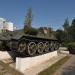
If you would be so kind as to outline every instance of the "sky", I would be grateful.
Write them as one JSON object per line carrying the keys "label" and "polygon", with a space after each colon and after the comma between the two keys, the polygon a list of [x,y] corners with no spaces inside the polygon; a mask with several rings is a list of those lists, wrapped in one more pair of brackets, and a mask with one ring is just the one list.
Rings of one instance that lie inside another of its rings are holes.
{"label": "sky", "polygon": [[68,18],[71,24],[72,19],[75,18],[75,0],[0,0],[0,16],[1,18],[5,18],[5,19],[14,23],[14,24],[17,28],[18,29],[23,28],[24,24],[25,17],[27,12],[28,8],[32,8],[32,12],[33,16],[32,26],[36,28],[43,27],[51,27],[55,30],[60,29],[62,29],[62,25],[63,25],[66,18],[68,17]]}

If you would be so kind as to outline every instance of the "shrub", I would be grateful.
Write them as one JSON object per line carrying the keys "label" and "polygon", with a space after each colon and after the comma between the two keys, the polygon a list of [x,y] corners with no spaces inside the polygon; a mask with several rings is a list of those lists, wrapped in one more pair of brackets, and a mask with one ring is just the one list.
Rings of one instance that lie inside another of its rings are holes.
{"label": "shrub", "polygon": [[63,43],[62,44],[64,47],[68,47],[68,44],[72,43],[72,41],[66,40],[61,42]]}
{"label": "shrub", "polygon": [[67,44],[68,47],[68,51],[69,49],[70,53],[75,54],[75,42],[70,42],[72,43],[68,43],[68,46]]}

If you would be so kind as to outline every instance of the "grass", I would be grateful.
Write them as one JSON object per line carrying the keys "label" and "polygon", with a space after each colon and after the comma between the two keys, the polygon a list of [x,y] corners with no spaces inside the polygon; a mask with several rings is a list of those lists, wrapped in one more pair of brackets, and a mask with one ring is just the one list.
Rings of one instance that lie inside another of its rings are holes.
{"label": "grass", "polygon": [[57,69],[59,69],[70,57],[71,56],[67,56],[61,59],[57,62],[48,68],[38,74],[39,75],[51,75],[57,71]]}
{"label": "grass", "polygon": [[[9,73],[10,73],[14,75],[24,75],[22,73],[9,66],[10,65],[3,63],[5,62],[0,61],[0,66],[1,64],[4,68],[2,69],[5,70],[6,68],[8,74]],[[3,75],[3,73],[0,73],[0,75]]]}

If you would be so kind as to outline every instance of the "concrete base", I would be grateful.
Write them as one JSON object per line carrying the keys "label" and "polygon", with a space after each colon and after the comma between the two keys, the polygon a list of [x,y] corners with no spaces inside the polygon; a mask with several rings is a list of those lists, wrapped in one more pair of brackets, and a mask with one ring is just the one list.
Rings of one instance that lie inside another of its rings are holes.
{"label": "concrete base", "polygon": [[58,49],[64,51],[68,49],[67,47],[61,47]]}
{"label": "concrete base", "polygon": [[69,51],[60,51],[60,53],[66,54],[70,54]]}
{"label": "concrete base", "polygon": [[29,69],[40,64],[45,62],[51,59],[52,57],[57,56],[57,51],[53,51],[55,52],[52,52],[38,56],[33,57],[21,58],[17,57],[16,60],[16,69],[23,73],[25,72],[25,70]]}
{"label": "concrete base", "polygon": [[0,51],[0,60],[9,59],[11,58],[10,54],[6,51]]}

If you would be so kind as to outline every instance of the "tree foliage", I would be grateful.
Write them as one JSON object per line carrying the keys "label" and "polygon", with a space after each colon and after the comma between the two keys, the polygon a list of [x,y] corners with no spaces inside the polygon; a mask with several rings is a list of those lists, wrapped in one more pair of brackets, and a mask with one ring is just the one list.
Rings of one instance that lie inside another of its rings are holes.
{"label": "tree foliage", "polygon": [[73,19],[70,27],[69,28],[68,32],[69,32],[71,40],[75,41],[75,19]]}
{"label": "tree foliage", "polygon": [[38,30],[32,27],[32,10],[33,9],[29,8],[24,22],[24,33],[30,35],[36,35],[38,32]]}
{"label": "tree foliage", "polygon": [[68,17],[65,21],[63,26],[64,30],[59,30],[59,28],[56,32],[56,36],[58,40],[64,40],[65,43],[69,43],[73,41],[74,43],[75,41],[75,19],[73,19],[71,24],[69,24]]}
{"label": "tree foliage", "polygon": [[29,8],[24,22],[24,27],[31,27],[32,23],[32,10],[33,9]]}
{"label": "tree foliage", "polygon": [[67,32],[69,27],[69,23],[68,18],[66,18],[63,26],[65,32]]}
{"label": "tree foliage", "polygon": [[68,18],[66,18],[63,26],[65,35],[65,39],[66,41],[70,39],[70,37],[69,32],[68,32],[70,27]]}
{"label": "tree foliage", "polygon": [[59,29],[57,30],[56,31],[56,38],[61,41],[61,40],[65,40],[65,34],[63,30]]}

